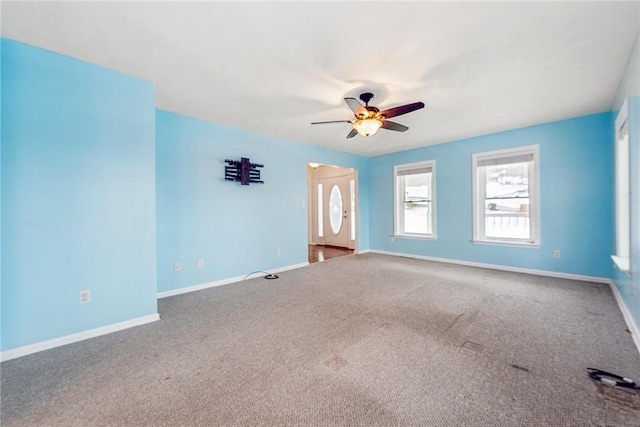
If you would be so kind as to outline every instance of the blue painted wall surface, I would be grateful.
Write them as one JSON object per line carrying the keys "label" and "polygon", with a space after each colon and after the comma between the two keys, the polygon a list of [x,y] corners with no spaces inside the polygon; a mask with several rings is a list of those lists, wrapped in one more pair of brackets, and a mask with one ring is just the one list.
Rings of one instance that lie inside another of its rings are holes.
{"label": "blue painted wall surface", "polygon": [[[158,110],[156,117],[157,135],[157,199],[158,291],[162,292],[245,275],[258,270],[274,269],[308,262],[307,213],[307,163],[311,161],[357,169],[359,176],[359,220],[360,230],[359,249],[368,249],[368,193],[367,159],[314,146],[282,140]],[[247,156],[252,162],[264,164],[261,173],[264,184],[241,185],[237,183],[224,181],[225,159],[239,159]],[[181,262],[181,272],[174,272],[174,262]],[[201,270],[197,266],[197,259],[204,259],[205,266]],[[276,255],[276,248],[281,248],[281,256]]]}
{"label": "blue painted wall surface", "polygon": [[[631,247],[631,275],[615,269],[614,281],[628,309],[635,321],[636,325],[640,325],[640,289],[637,288],[640,286],[640,97],[634,97],[629,99],[630,148],[630,172],[631,198],[630,202],[631,214],[631,233],[630,237]],[[634,296],[633,287],[634,282],[636,285],[636,291]]]}
{"label": "blue painted wall surface", "polygon": [[[155,202],[155,98],[153,84],[60,55],[5,39],[2,43],[2,301],[2,351],[156,313]],[[89,289],[92,294],[92,303],[79,305],[79,291]]]}
{"label": "blue painted wall surface", "polygon": [[[611,225],[614,212],[612,208],[614,175],[613,169],[614,149],[612,142],[613,118],[611,112],[509,131],[372,158],[370,163],[371,193],[370,241],[372,249],[513,267],[608,278],[612,275],[610,256],[614,243]],[[472,243],[472,153],[523,146],[540,144],[541,220],[541,248],[524,248],[476,244]],[[393,233],[393,165],[436,159],[437,211],[437,241],[397,239],[392,244],[389,238]],[[561,250],[561,258],[555,260],[552,256],[554,249]]]}
{"label": "blue painted wall surface", "polygon": [[0,38],[0,352],[2,348],[2,279],[2,233],[2,138],[2,91],[2,43]]}

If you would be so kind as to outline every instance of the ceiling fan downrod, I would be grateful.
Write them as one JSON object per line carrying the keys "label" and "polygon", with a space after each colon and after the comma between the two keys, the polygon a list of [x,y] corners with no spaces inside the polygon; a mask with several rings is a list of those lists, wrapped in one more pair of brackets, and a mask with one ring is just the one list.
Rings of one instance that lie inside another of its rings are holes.
{"label": "ceiling fan downrod", "polygon": [[368,106],[368,102],[375,97],[373,93],[366,92],[361,94],[360,93],[359,99],[365,103],[365,106]]}

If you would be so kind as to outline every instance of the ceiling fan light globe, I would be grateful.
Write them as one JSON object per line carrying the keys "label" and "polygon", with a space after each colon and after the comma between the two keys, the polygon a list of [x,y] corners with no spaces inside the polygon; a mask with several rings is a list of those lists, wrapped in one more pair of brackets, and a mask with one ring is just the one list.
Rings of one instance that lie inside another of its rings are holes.
{"label": "ceiling fan light globe", "polygon": [[353,124],[353,128],[361,135],[367,137],[374,135],[382,125],[382,121],[375,119],[366,119],[362,120],[358,120]]}

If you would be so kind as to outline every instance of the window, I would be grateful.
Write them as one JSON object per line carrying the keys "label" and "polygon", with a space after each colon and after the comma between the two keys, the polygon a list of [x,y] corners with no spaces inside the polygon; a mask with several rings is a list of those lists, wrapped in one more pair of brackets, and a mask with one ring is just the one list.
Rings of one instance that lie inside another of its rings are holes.
{"label": "window", "polygon": [[350,233],[350,237],[353,242],[356,238],[356,208],[355,185],[355,180],[351,179],[350,182],[350,201],[351,199],[350,208],[350,227],[351,225]]}
{"label": "window", "polygon": [[616,120],[616,162],[615,166],[616,172],[616,255],[611,257],[619,269],[626,272],[630,272],[630,169],[629,146],[629,132],[627,104],[625,102]]}
{"label": "window", "polygon": [[435,203],[435,160],[417,163],[394,166],[395,196],[395,236],[425,238],[436,238]]}
{"label": "window", "polygon": [[317,233],[318,237],[323,237],[324,226],[323,213],[323,184],[319,183],[321,184],[317,184]]}
{"label": "window", "polygon": [[333,235],[338,235],[338,234],[342,228],[343,212],[343,196],[338,185],[334,184],[330,190],[329,203],[329,221],[331,229]]}
{"label": "window", "polygon": [[511,244],[539,246],[540,242],[539,211],[539,180],[538,175],[539,147],[537,145],[512,149],[473,154],[474,204],[474,242]]}

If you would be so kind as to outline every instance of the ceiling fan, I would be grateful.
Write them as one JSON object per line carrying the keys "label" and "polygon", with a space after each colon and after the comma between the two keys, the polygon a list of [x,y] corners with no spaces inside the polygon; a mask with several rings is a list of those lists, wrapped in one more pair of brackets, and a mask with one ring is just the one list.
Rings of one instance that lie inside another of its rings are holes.
{"label": "ceiling fan", "polygon": [[346,120],[315,122],[310,124],[343,123],[351,123],[353,128],[346,137],[351,138],[358,134],[368,137],[373,135],[381,128],[389,130],[403,132],[409,129],[408,127],[398,123],[387,120],[389,118],[405,114],[425,107],[425,103],[417,102],[396,107],[381,111],[378,108],[368,105],[369,101],[375,96],[372,93],[366,92],[358,96],[364,105],[354,98],[350,97],[344,98],[345,102],[354,113],[356,119]]}

